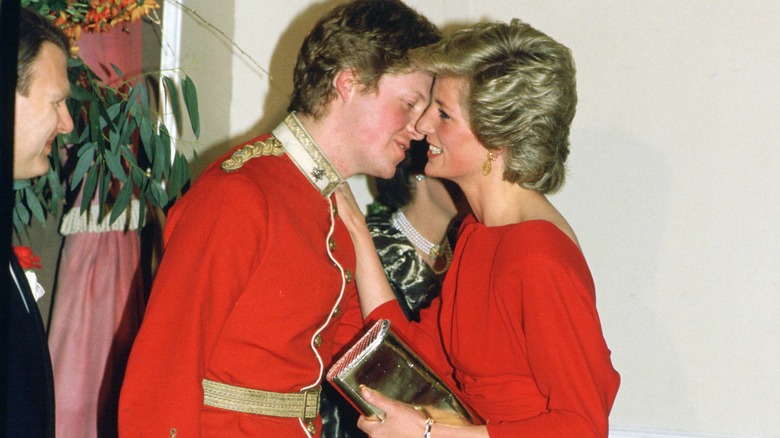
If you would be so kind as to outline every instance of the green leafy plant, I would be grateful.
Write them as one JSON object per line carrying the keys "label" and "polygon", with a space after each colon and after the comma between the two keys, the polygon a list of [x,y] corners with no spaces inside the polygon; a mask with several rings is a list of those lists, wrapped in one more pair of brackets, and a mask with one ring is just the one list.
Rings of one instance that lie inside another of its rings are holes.
{"label": "green leafy plant", "polygon": [[[163,208],[178,197],[190,180],[189,165],[183,153],[173,149],[170,132],[165,124],[159,122],[150,107],[149,91],[141,80],[136,83],[124,82],[116,87],[107,86],[80,58],[70,58],[68,64],[72,98],[68,105],[76,127],[71,134],[57,137],[57,146],[50,156],[51,167],[48,173],[36,180],[18,181],[14,183],[16,201],[12,219],[17,232],[22,233],[34,217],[43,224],[47,213],[57,215],[63,200],[72,196],[83,187],[80,209],[82,213],[88,211],[92,200],[96,194],[101,212],[110,213],[109,222],[113,223],[127,208],[134,193],[140,202],[140,217],[144,217],[146,204]],[[200,125],[196,88],[190,77],[182,76],[179,92],[172,78],[164,76],[164,87],[175,118],[181,120],[180,92],[194,133],[199,137]],[[65,147],[76,164],[64,171],[58,151]],[[113,67],[119,78],[123,77],[121,71]]]}
{"label": "green leafy plant", "polygon": [[[15,204],[12,214],[16,234],[23,234],[34,218],[44,224],[47,214],[58,215],[60,206],[81,192],[80,213],[88,212],[92,201],[96,198],[99,205],[100,221],[106,218],[112,223],[127,210],[133,196],[139,200],[140,218],[144,218],[148,206],[164,208],[180,196],[190,180],[190,169],[184,154],[174,148],[170,131],[151,108],[149,91],[143,77],[127,81],[117,67],[111,66],[122,82],[115,86],[108,86],[79,56],[68,59],[68,71],[72,98],[67,102],[75,125],[72,134],[59,136],[50,156],[51,168],[47,174],[37,179],[14,182]],[[181,80],[178,88],[172,76],[161,75],[164,93],[161,97],[169,103],[177,124],[182,121],[182,100],[196,138],[200,135],[200,122],[196,88],[192,80],[184,74],[178,73]],[[27,1],[32,6],[49,9],[53,13],[66,1]],[[66,168],[60,161],[60,150],[66,150],[69,156]]]}

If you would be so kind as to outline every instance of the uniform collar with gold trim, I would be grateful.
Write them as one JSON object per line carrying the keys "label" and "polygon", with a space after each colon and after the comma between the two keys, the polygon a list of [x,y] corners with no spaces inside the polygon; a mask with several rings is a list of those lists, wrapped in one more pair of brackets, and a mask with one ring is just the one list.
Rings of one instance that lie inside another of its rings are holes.
{"label": "uniform collar with gold trim", "polygon": [[283,122],[272,131],[273,136],[281,142],[287,154],[303,174],[320,192],[325,197],[329,197],[344,180],[316,143],[302,125],[294,113],[290,113]]}

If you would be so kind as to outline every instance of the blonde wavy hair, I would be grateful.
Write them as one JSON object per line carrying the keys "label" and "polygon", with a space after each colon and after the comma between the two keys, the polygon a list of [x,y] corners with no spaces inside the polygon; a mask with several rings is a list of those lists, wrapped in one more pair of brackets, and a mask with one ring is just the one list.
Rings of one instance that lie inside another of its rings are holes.
{"label": "blonde wavy hair", "polygon": [[514,19],[509,23],[481,23],[469,28],[456,31],[437,43],[411,51],[410,55],[415,65],[438,76],[464,79],[467,85],[461,92],[461,105],[475,135],[487,149],[504,148],[504,179],[542,193],[553,193],[561,188],[565,180],[565,163],[569,153],[569,133],[577,102],[574,60],[568,48],[518,19]]}

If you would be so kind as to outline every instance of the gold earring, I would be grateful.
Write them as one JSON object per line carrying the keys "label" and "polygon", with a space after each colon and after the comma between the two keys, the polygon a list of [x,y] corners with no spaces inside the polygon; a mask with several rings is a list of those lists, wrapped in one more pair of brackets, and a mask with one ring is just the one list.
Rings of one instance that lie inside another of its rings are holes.
{"label": "gold earring", "polygon": [[482,173],[485,177],[486,176],[491,172],[492,168],[492,163],[495,159],[495,158],[492,154],[492,152],[488,152],[488,157],[484,163],[483,164]]}

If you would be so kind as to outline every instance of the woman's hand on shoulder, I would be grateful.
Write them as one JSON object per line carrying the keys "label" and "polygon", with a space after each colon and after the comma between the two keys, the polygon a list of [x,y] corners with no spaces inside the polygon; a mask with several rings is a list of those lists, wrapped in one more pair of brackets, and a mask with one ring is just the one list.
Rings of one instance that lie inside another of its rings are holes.
{"label": "woman's hand on shoulder", "polygon": [[336,189],[335,193],[338,215],[342,220],[353,239],[361,235],[369,235],[366,223],[365,217],[357,203],[355,198],[348,183],[346,181]]}
{"label": "woman's hand on shoulder", "polygon": [[363,317],[367,318],[374,309],[388,301],[395,300],[395,296],[388,282],[371,236],[366,224],[365,217],[357,204],[348,184],[344,183],[335,191],[339,216],[349,233],[355,249],[357,263],[354,275],[360,299],[360,304]]}

